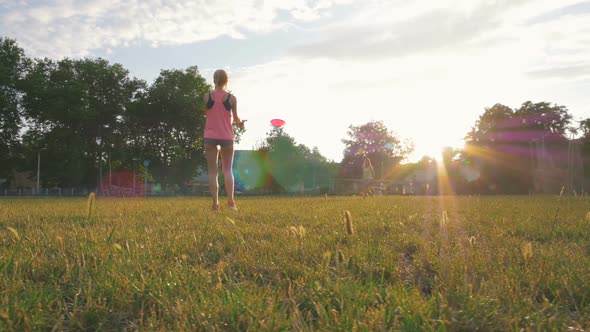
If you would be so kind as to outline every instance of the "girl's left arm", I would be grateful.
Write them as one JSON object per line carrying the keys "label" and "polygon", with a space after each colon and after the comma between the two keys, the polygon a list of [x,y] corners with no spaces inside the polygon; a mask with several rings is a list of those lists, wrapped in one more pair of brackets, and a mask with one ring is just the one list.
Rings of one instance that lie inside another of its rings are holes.
{"label": "girl's left arm", "polygon": [[231,98],[230,102],[232,106],[232,109],[233,121],[239,128],[243,128],[244,127],[244,123],[239,117],[237,111],[237,99],[236,97],[232,95]]}

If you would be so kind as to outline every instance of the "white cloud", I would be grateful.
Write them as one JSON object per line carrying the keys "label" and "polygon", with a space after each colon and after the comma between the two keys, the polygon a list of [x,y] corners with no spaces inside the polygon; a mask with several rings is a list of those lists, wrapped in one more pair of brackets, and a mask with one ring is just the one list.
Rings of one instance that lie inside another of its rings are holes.
{"label": "white cloud", "polygon": [[[249,130],[240,147],[249,148],[269,129],[268,121],[276,116],[287,121],[286,130],[300,142],[310,147],[317,146],[322,153],[336,160],[340,160],[343,147],[339,140],[345,137],[347,127],[375,120],[383,120],[389,129],[394,130],[403,138],[410,138],[417,144],[417,157],[447,145],[457,146],[484,107],[503,101],[512,96],[514,91],[522,90],[525,77],[492,63],[493,54],[476,57],[469,55],[459,56],[447,53],[433,56],[425,55],[401,59],[391,59],[369,62],[334,61],[327,59],[308,59],[292,58],[264,65],[231,71],[230,83],[240,101],[242,117],[249,119]],[[481,65],[488,62],[488,66]]]}
{"label": "white cloud", "polygon": [[582,65],[574,65],[570,66],[558,67],[546,69],[541,69],[528,72],[527,75],[533,78],[556,78],[565,79],[585,77],[590,77],[590,63]]}
{"label": "white cloud", "polygon": [[42,5],[32,5],[24,1],[18,3],[2,2],[0,9],[0,29],[3,35],[16,38],[21,46],[34,56],[46,56],[55,57],[88,55],[92,50],[127,45],[140,42],[146,42],[153,45],[183,44],[212,39],[225,35],[240,38],[245,31],[257,32],[269,32],[287,23],[275,20],[281,13],[290,15],[291,20],[300,21],[314,20],[326,14],[326,11],[337,4],[349,2],[348,0],[320,0],[316,1],[296,0],[275,0],[271,1],[253,0],[208,1],[202,0],[190,1],[130,0],[126,1],[104,0],[51,0]]}
{"label": "white cloud", "polygon": [[[475,1],[447,0],[437,1],[437,7],[428,6],[426,1],[419,0],[406,4],[374,1],[345,22],[318,28],[316,33],[322,37],[317,41],[293,47],[290,54],[304,58],[322,58],[346,61],[371,61],[445,52],[460,54],[483,51],[496,53],[500,50],[510,52],[509,62],[519,62],[522,66],[519,71],[525,72],[562,67],[579,67],[586,64],[587,56],[590,52],[590,2],[580,2],[565,0],[559,3],[545,0],[491,1]],[[533,17],[550,17],[552,20],[530,23]],[[574,14],[574,9],[581,10]]]}
{"label": "white cloud", "polygon": [[[298,56],[311,58],[318,57],[359,60],[406,56],[439,50],[465,48],[468,44],[487,38],[502,31],[506,32],[503,37],[514,37],[514,33],[529,15],[522,12],[523,7],[535,13],[555,7],[539,6],[539,1],[521,0],[474,1],[444,0],[435,2],[418,0],[408,4],[388,1],[378,2],[374,1],[369,5],[365,6],[354,16],[345,21],[318,28],[315,32],[321,36],[318,41],[293,48],[292,53]],[[515,12],[520,14],[515,17]]]}
{"label": "white cloud", "polygon": [[[560,5],[543,1],[529,1],[517,6],[495,4],[496,13],[491,13],[486,6],[467,5],[448,10],[402,6],[404,13],[412,13],[409,19],[392,18],[388,26],[378,15],[373,22],[357,18],[366,16],[366,12],[360,12],[346,22],[317,30],[324,35],[324,42],[300,47],[293,57],[267,64],[233,71],[235,92],[240,96],[244,116],[253,120],[241,146],[247,149],[268,130],[268,120],[274,117],[286,117],[287,131],[299,141],[309,146],[318,146],[322,153],[339,161],[343,147],[339,140],[345,137],[347,125],[365,123],[371,120],[382,120],[402,137],[412,139],[416,144],[415,159],[426,153],[431,154],[444,145],[460,145],[461,140],[485,108],[499,102],[515,108],[527,100],[552,102],[568,106],[574,116],[590,115],[590,109],[584,108],[590,98],[574,81],[588,77],[589,64],[584,57],[590,53],[589,33],[590,21],[582,15],[567,15],[543,24],[526,24],[530,17],[559,9]],[[387,34],[386,26],[403,27],[396,36],[405,42],[398,45]],[[555,82],[555,77],[572,83]],[[381,38],[371,39],[379,30]],[[588,79],[580,84],[588,85]]]}
{"label": "white cloud", "polygon": [[[590,21],[587,11],[571,15],[573,8],[587,8],[577,0],[413,0],[272,0],[182,1],[140,0],[116,1],[52,0],[41,6],[30,6],[26,2],[0,1],[0,32],[16,39],[29,55],[58,57],[87,55],[96,49],[107,50],[139,43],[158,45],[182,44],[211,39],[224,35],[245,39],[249,32],[266,33],[293,24],[305,26],[309,43],[294,47],[290,55],[271,62],[245,68],[235,68],[229,63],[230,87],[238,96],[241,116],[248,120],[248,130],[240,147],[251,148],[270,129],[269,120],[276,117],[287,120],[286,131],[308,147],[318,146],[323,154],[339,161],[343,147],[340,141],[346,134],[346,127],[381,119],[402,137],[414,139],[418,151],[415,158],[446,145],[457,145],[484,109],[498,102],[515,107],[526,100],[554,102],[568,106],[575,115],[590,114],[590,109],[579,109],[590,102],[587,92],[590,48]],[[344,14],[333,10],[344,4],[347,9]],[[206,68],[203,75],[210,76]]]}

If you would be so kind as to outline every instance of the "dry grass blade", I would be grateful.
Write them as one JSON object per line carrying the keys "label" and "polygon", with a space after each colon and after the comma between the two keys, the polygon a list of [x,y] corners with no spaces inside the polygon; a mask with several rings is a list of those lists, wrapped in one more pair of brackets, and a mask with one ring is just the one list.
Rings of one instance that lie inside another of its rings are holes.
{"label": "dry grass blade", "polygon": [[533,256],[533,249],[532,244],[531,242],[527,242],[525,243],[524,243],[521,249],[524,260],[527,261]]}
{"label": "dry grass blade", "polygon": [[15,228],[9,227],[7,227],[8,231],[18,240],[20,240],[20,236],[18,232]]}
{"label": "dry grass blade", "polygon": [[345,211],[344,215],[345,219],[345,228],[346,232],[348,235],[352,235],[354,234],[354,230],[352,220],[351,215],[349,211]]}
{"label": "dry grass blade", "polygon": [[301,240],[305,237],[306,233],[306,229],[302,226],[297,227],[291,226],[290,225],[289,230],[293,235],[294,235],[300,240]]}
{"label": "dry grass blade", "polygon": [[447,210],[443,211],[440,222],[440,225],[441,229],[446,227],[448,225],[449,219],[447,211],[445,211]]}
{"label": "dry grass blade", "polygon": [[95,204],[96,197],[94,192],[91,192],[88,197],[87,206],[87,220],[90,220],[92,216],[92,214]]}

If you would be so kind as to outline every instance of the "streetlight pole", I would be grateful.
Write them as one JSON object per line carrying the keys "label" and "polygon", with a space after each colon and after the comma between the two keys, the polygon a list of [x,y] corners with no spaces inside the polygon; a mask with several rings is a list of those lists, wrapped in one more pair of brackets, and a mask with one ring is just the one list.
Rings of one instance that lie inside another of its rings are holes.
{"label": "streetlight pole", "polygon": [[545,138],[547,135],[553,133],[550,131],[546,133],[542,136],[542,156],[544,164],[544,168],[547,165],[546,160],[545,142]]}
{"label": "streetlight pole", "polygon": [[40,192],[40,151],[38,151],[38,161],[37,178],[37,196]]}
{"label": "streetlight pole", "polygon": [[112,190],[112,166],[111,153],[109,153],[109,194]]}
{"label": "streetlight pole", "polygon": [[541,169],[542,189],[543,193],[545,193],[547,189],[546,188],[546,177],[548,172],[548,168],[549,164],[547,160],[546,150],[545,143],[545,138],[549,133],[550,135],[551,131],[549,131],[542,136],[541,141],[541,145],[542,149],[541,154],[542,154],[541,161]]}
{"label": "streetlight pole", "polygon": [[110,148],[108,156],[109,168],[109,196],[112,192],[112,155],[114,147],[114,144],[110,144]]}
{"label": "streetlight pole", "polygon": [[147,169],[150,163],[150,161],[148,160],[144,160],[144,197],[147,196],[147,175],[148,177]]}
{"label": "streetlight pole", "polygon": [[133,196],[137,195],[136,194],[136,161],[140,160],[138,159],[140,158],[132,158],[133,162]]}
{"label": "streetlight pole", "polygon": [[102,163],[103,153],[101,150],[99,157],[99,190],[97,191],[102,197],[103,191],[103,180],[102,167]]}

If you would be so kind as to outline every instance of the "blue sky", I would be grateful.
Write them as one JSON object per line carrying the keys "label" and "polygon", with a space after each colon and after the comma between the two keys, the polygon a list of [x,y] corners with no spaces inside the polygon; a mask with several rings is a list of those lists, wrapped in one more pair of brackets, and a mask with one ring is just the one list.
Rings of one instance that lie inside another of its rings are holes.
{"label": "blue sky", "polygon": [[567,106],[577,121],[590,115],[590,1],[550,0],[243,0],[212,1],[150,0],[115,1],[69,0],[29,1],[0,0],[0,35],[15,38],[29,56],[59,59],[65,57],[100,57],[122,64],[135,76],[151,82],[162,69],[181,69],[197,65],[208,80],[215,69],[224,67],[230,74],[230,88],[238,98],[241,117],[247,120],[248,130],[238,148],[249,149],[265,138],[271,118],[283,118],[287,123],[285,130],[299,142],[311,147],[317,146],[324,155],[337,161],[341,159],[347,127],[381,119],[402,138],[413,140],[416,150],[410,159],[415,160],[426,154],[436,154],[445,145],[460,146],[462,139],[485,108],[499,102],[515,108],[526,100],[551,102]]}

